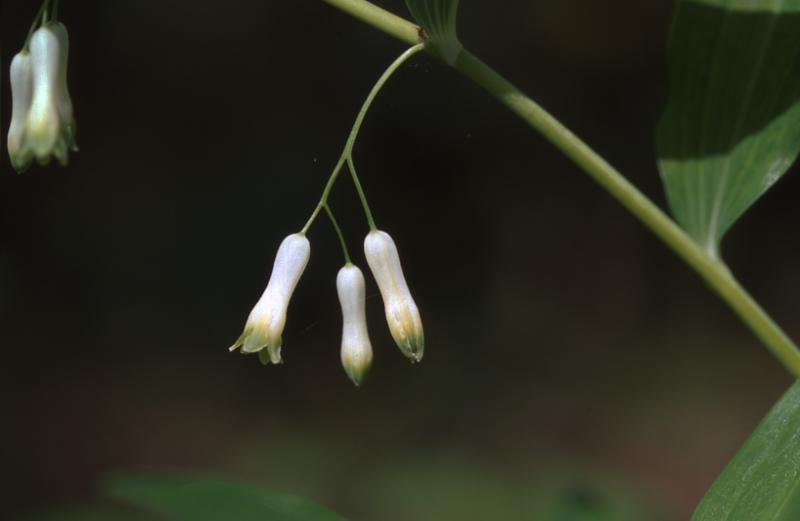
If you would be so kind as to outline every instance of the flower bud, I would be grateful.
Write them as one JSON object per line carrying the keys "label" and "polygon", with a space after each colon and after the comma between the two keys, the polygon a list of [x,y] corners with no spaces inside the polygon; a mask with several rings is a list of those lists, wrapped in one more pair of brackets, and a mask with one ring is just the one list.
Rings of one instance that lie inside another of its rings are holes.
{"label": "flower bud", "polygon": [[13,166],[18,172],[24,171],[31,163],[33,156],[30,150],[26,145],[26,124],[32,96],[32,83],[31,60],[29,52],[24,49],[12,59],[10,70],[10,77],[12,101],[12,116],[7,138],[8,153]]}
{"label": "flower bud", "polygon": [[40,164],[47,164],[53,155],[63,165],[67,164],[69,150],[74,148],[74,125],[71,102],[66,85],[68,46],[67,32],[62,23],[47,23],[34,32],[30,41],[30,48],[33,89],[31,104],[27,115],[26,130],[27,145]]}
{"label": "flower bud", "polygon": [[403,354],[415,362],[419,362],[422,358],[424,351],[424,337],[420,314],[407,286],[402,270],[397,249],[393,240],[386,232],[376,230],[369,233],[365,240],[364,247],[366,257],[372,273],[377,283],[383,299],[385,308],[385,313],[391,334]]}
{"label": "flower bud", "polygon": [[255,353],[267,348],[269,359],[261,357],[263,362],[277,364],[281,363],[282,334],[285,324],[287,310],[291,296],[308,262],[310,255],[310,244],[305,235],[299,233],[290,235],[283,240],[278,250],[269,282],[266,289],[248,317],[243,333],[229,351],[233,351],[240,347],[243,353]]}
{"label": "flower bud", "polygon": [[372,361],[372,347],[368,335],[365,310],[365,279],[360,269],[354,265],[349,264],[341,268],[337,276],[337,289],[343,316],[343,325],[341,349],[341,361],[346,373],[352,382],[357,386],[363,382],[370,368]]}

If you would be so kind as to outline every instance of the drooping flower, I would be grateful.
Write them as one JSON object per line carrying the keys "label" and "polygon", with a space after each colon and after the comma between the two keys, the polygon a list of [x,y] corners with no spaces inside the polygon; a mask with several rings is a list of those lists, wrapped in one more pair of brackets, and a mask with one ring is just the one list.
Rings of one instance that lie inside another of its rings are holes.
{"label": "drooping flower", "polygon": [[33,158],[33,154],[26,144],[26,129],[28,113],[30,109],[32,96],[32,83],[31,58],[28,50],[23,50],[12,58],[10,69],[10,77],[12,101],[12,116],[7,138],[7,148],[12,165],[16,171],[21,172],[28,168]]}
{"label": "drooping flower", "polygon": [[424,352],[424,336],[420,314],[405,280],[396,246],[391,237],[383,231],[375,230],[367,235],[364,245],[365,254],[372,273],[376,280],[384,302],[386,319],[391,333],[396,343],[405,356],[417,363],[422,359]]}
{"label": "drooping flower", "polygon": [[30,151],[40,164],[47,164],[53,156],[64,166],[68,161],[69,150],[76,150],[74,138],[75,132],[72,103],[67,86],[68,36],[65,26],[58,22],[49,22],[35,31],[30,40],[30,51],[32,83],[32,96],[25,123],[23,147]]}
{"label": "drooping flower", "polygon": [[371,345],[368,335],[365,310],[365,279],[360,269],[356,265],[349,264],[341,268],[337,276],[337,290],[342,310],[343,320],[343,325],[341,349],[341,361],[346,373],[352,382],[357,386],[361,385],[371,366],[373,354]]}
{"label": "drooping flower", "polygon": [[284,329],[289,301],[308,262],[310,255],[310,244],[305,235],[299,233],[290,235],[283,240],[277,252],[269,282],[261,297],[249,315],[243,332],[234,345],[229,348],[231,352],[240,347],[243,353],[255,353],[267,348],[268,358],[259,353],[262,362],[277,364],[281,363],[282,334]]}

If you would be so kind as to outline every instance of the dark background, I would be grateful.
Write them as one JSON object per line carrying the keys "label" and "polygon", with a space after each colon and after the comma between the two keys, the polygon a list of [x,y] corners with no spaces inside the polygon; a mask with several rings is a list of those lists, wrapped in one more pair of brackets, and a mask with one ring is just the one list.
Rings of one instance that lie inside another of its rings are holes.
{"label": "dark background", "polygon": [[[354,155],[378,223],[395,238],[425,324],[427,347],[424,363],[411,367],[391,343],[374,283],[369,282],[368,314],[376,361],[366,387],[354,389],[339,363],[340,319],[334,279],[343,261],[334,235],[324,218],[311,230],[312,259],[292,302],[284,339],[284,366],[263,368],[256,359],[226,353],[264,287],[279,240],[301,227],[317,200],[365,94],[403,45],[316,0],[151,2],[64,0],[60,14],[72,37],[69,78],[81,148],[67,169],[34,167],[24,175],[12,174],[4,145],[0,174],[0,295],[2,507],[13,514],[93,501],[103,474],[131,468],[179,469],[229,477],[312,498],[357,521],[540,519],[574,497],[666,520],[686,519],[713,479],[790,382],[789,376],[739,321],[676,257],[560,153],[467,80],[424,55],[416,58],[389,82],[368,117]],[[543,104],[663,206],[653,144],[654,128],[666,96],[664,54],[672,5],[668,0],[562,0],[558,2],[462,2],[460,38],[471,49]],[[800,290],[796,166],[728,235],[723,253],[735,273],[793,337],[800,337],[796,300]],[[26,35],[38,2],[6,0],[2,4],[2,127],[7,130],[10,99],[5,72]],[[359,265],[365,266],[360,247],[367,228],[349,179],[342,177],[331,199]],[[382,0],[379,5],[408,16],[401,0]]]}

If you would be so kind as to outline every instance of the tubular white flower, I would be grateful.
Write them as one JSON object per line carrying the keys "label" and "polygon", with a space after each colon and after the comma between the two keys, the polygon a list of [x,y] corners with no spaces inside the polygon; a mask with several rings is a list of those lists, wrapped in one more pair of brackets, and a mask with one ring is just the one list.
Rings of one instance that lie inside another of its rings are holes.
{"label": "tubular white flower", "polygon": [[8,153],[13,166],[18,172],[25,170],[31,163],[33,156],[26,144],[26,125],[32,97],[32,75],[30,54],[24,49],[12,59],[10,70],[10,77],[12,101],[12,116],[7,138]]}
{"label": "tubular white flower", "polygon": [[26,134],[27,145],[40,164],[47,164],[53,155],[63,166],[67,163],[69,150],[74,148],[74,125],[71,102],[66,84],[68,49],[68,40],[66,28],[58,22],[46,24],[34,32],[30,40],[33,92],[30,109],[27,115]]}
{"label": "tubular white flower", "polygon": [[368,335],[365,310],[365,279],[360,269],[356,265],[349,264],[340,269],[337,276],[337,290],[342,310],[343,320],[343,325],[341,349],[341,361],[346,373],[352,382],[357,386],[361,385],[371,366],[373,356],[372,347]]}
{"label": "tubular white flower", "polygon": [[310,243],[304,234],[291,234],[283,240],[278,250],[269,282],[266,289],[248,317],[243,333],[229,351],[233,351],[240,347],[243,353],[255,353],[267,348],[269,359],[262,357],[262,361],[277,364],[281,363],[282,334],[285,324],[287,311],[290,299],[310,257]]}
{"label": "tubular white flower", "polygon": [[386,232],[376,230],[367,235],[364,245],[365,254],[372,273],[376,280],[384,302],[385,313],[391,334],[403,354],[414,362],[418,362],[422,359],[424,351],[424,335],[419,311],[412,297],[404,277],[397,249],[393,240]]}

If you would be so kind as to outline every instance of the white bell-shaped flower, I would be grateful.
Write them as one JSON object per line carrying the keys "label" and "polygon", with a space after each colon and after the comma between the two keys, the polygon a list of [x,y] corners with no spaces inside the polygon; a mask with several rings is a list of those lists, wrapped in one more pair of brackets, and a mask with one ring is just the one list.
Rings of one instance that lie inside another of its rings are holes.
{"label": "white bell-shaped flower", "polygon": [[266,289],[248,317],[243,333],[229,350],[233,351],[240,347],[243,353],[252,353],[259,352],[266,348],[268,353],[268,358],[260,355],[262,362],[277,364],[281,363],[282,334],[285,324],[287,311],[290,299],[310,257],[310,244],[305,235],[299,233],[290,235],[283,240],[276,255],[271,276]]}
{"label": "white bell-shaped flower", "polygon": [[10,70],[10,77],[12,101],[12,115],[7,138],[7,147],[12,166],[19,172],[25,170],[31,163],[33,155],[26,143],[26,131],[27,119],[31,104],[33,83],[32,78],[30,53],[24,49],[12,59]]}
{"label": "white bell-shaped flower", "polygon": [[384,303],[386,317],[391,334],[403,354],[414,362],[418,362],[422,359],[424,351],[424,336],[420,314],[405,280],[396,246],[391,237],[386,232],[375,230],[368,234],[365,240],[364,247],[366,258],[380,290]]}
{"label": "white bell-shaped flower", "polygon": [[368,334],[365,309],[365,279],[360,269],[356,265],[349,264],[340,269],[337,276],[337,290],[342,310],[343,320],[343,325],[341,349],[341,362],[350,380],[357,386],[361,385],[370,369],[373,356],[372,348]]}
{"label": "white bell-shaped flower", "polygon": [[50,22],[37,29],[32,35],[29,46],[30,49],[33,93],[26,123],[26,144],[39,163],[47,164],[53,155],[63,166],[67,163],[69,150],[75,150],[74,137],[75,130],[72,105],[67,86],[68,35],[65,27],[60,22]]}

